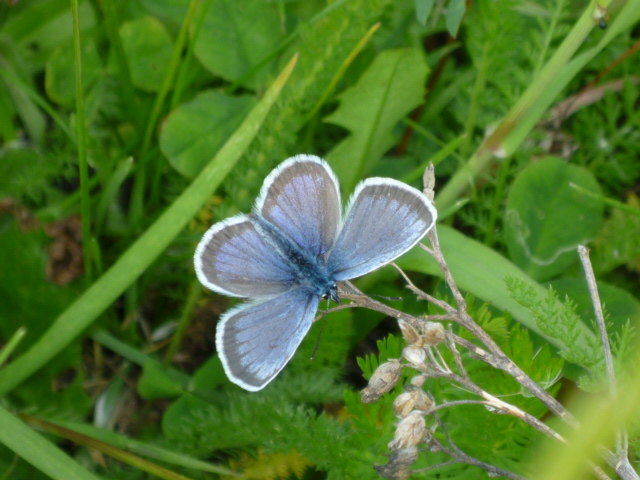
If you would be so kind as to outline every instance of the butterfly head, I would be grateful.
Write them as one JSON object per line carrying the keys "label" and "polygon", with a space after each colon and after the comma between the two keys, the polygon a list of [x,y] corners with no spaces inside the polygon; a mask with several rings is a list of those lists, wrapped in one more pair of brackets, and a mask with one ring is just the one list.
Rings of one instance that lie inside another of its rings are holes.
{"label": "butterfly head", "polygon": [[340,303],[340,297],[339,299],[337,285],[334,281],[331,285],[325,292],[321,294],[321,297],[326,300],[330,300],[338,304]]}

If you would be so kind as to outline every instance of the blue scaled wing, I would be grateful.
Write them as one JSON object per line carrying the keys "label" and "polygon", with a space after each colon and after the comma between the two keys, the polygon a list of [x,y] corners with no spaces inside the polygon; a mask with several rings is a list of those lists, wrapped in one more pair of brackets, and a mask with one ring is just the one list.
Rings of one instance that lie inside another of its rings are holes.
{"label": "blue scaled wing", "polygon": [[296,288],[288,292],[267,300],[241,305],[232,309],[223,315],[217,327],[216,338],[216,346],[225,371],[230,380],[245,389],[251,391],[261,390],[281,371],[293,355],[311,326],[319,301],[318,296],[306,288]]}
{"label": "blue scaled wing", "polygon": [[264,240],[246,215],[237,215],[214,225],[207,231],[197,247],[194,257],[195,271],[201,283],[211,290],[230,296],[261,298],[269,297],[289,291],[295,281],[295,272],[280,256],[273,247]]}
{"label": "blue scaled wing", "polygon": [[326,162],[318,157],[307,155],[299,155],[287,159],[266,178],[255,206],[258,213],[277,227],[302,250],[317,258],[329,251],[334,242],[341,224],[341,211],[338,181]]}
{"label": "blue scaled wing", "polygon": [[328,271],[339,281],[352,279],[370,272],[395,259],[413,247],[435,224],[437,213],[430,201],[419,191],[401,182],[387,178],[371,178],[359,183],[349,202],[343,226],[328,259]]}

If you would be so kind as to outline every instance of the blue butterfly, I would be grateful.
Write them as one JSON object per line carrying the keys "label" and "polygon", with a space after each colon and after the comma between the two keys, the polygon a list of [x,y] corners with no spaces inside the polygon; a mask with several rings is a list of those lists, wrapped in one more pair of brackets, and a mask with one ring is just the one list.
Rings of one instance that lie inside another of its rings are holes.
{"label": "blue butterfly", "polygon": [[339,302],[337,282],[353,279],[375,270],[400,256],[414,246],[435,224],[437,213],[430,201],[419,191],[401,182],[388,178],[371,178],[359,183],[350,199],[343,219],[341,209],[339,182],[325,160],[311,155],[297,155],[286,160],[271,172],[265,180],[254,208],[250,214],[240,214],[215,224],[207,231],[197,247],[194,259],[196,273],[201,283],[209,289],[225,295],[250,298],[250,302],[233,307],[221,317],[216,333],[216,346],[225,371],[231,381],[249,391],[260,391],[284,368],[311,327],[321,297]]}

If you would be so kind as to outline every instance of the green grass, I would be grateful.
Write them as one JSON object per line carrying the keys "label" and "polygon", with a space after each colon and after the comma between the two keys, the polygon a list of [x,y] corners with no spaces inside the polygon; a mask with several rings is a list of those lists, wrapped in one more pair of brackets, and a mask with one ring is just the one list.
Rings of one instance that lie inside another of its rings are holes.
{"label": "green grass", "polygon": [[[285,158],[302,152],[324,156],[340,178],[344,199],[362,177],[391,176],[421,188],[422,171],[434,161],[440,244],[452,274],[469,303],[469,313],[533,379],[562,376],[561,399],[604,389],[601,347],[576,247],[588,244],[606,311],[619,379],[637,397],[636,337],[640,248],[640,204],[634,192],[640,180],[640,128],[637,39],[640,0],[575,4],[567,1],[461,1],[359,0],[284,2],[210,0],[118,2],[25,0],[0,3],[0,433],[0,478],[214,478],[236,474],[249,478],[380,478],[373,465],[385,465],[397,421],[392,406],[402,384],[372,405],[361,405],[358,393],[377,364],[399,355],[397,326],[378,312],[354,308],[329,315],[325,327],[316,324],[289,365],[266,390],[251,394],[230,384],[215,353],[215,323],[232,301],[199,287],[191,264],[196,243],[209,225],[250,208],[266,175]],[[541,468],[535,457],[541,435],[514,417],[497,417],[478,405],[441,411],[448,432],[467,453],[525,477]],[[381,300],[411,316],[443,313],[412,296],[395,270],[389,266],[356,282],[363,292],[402,300]],[[557,427],[543,405],[479,361],[463,355],[466,371],[488,391]],[[422,290],[449,302],[451,295],[433,259],[416,248],[397,262]],[[439,379],[423,385],[437,402],[478,398]],[[633,452],[638,451],[637,409],[624,402],[615,423],[628,431]],[[485,478],[485,471],[460,463],[435,470],[445,478]],[[585,453],[600,429],[610,428],[603,413],[599,424],[572,445]],[[451,460],[442,453],[420,452],[414,470]],[[572,96],[576,110],[569,115],[552,109]],[[596,407],[600,413],[616,408],[603,401]],[[469,339],[469,333],[453,324],[454,333]],[[561,478],[582,478],[566,470]],[[607,29],[598,27],[604,11]],[[319,349],[311,361],[322,328]]]}

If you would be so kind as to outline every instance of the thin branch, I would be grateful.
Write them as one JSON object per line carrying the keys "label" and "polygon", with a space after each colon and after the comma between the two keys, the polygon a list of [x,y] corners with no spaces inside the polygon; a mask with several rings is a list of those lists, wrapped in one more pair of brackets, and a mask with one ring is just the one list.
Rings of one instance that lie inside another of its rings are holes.
{"label": "thin branch", "polygon": [[[472,393],[485,399],[485,405],[493,408],[503,414],[507,414],[518,418],[537,430],[549,437],[565,444],[567,443],[565,439],[553,429],[530,414],[515,406],[501,400],[487,392],[472,381],[468,379],[453,373],[441,372],[437,376],[441,378],[446,378],[451,381],[459,384]],[[435,375],[428,374],[430,377]]]}
{"label": "thin branch", "polygon": [[[512,415],[557,441],[567,443],[562,436],[532,415],[491,395],[471,381],[466,372],[456,345],[460,345],[468,350],[469,355],[505,372],[536,397],[555,415],[574,428],[579,428],[578,419],[543,388],[534,381],[506,355],[489,334],[482,329],[466,311],[466,302],[455,282],[440,250],[436,229],[432,229],[429,235],[433,250],[421,244],[421,248],[431,253],[439,266],[458,306],[457,310],[446,302],[424,292],[414,285],[404,271],[396,265],[392,264],[406,281],[407,287],[419,298],[427,301],[446,312],[444,315],[434,315],[417,318],[365,296],[351,282],[344,282],[348,287],[348,291],[340,293],[341,297],[352,301],[354,303],[337,307],[331,311],[358,306],[374,310],[404,321],[420,331],[425,321],[448,321],[457,323],[475,336],[485,348],[479,346],[452,333],[450,326],[445,337],[445,342],[452,354],[461,375],[454,374],[445,363],[444,367],[431,356],[432,366],[424,365],[424,368],[414,366],[427,377],[442,377],[459,384],[485,400],[481,404],[495,409],[499,413]],[[623,479],[638,479],[628,463],[627,457],[621,458],[604,448],[603,455],[608,463]],[[461,459],[464,453],[448,451],[443,445],[437,445],[455,458],[484,468],[495,468],[488,464],[478,465],[470,456],[471,462]],[[590,462],[593,473],[601,480],[610,480],[603,470]],[[499,474],[512,478],[523,478],[509,472]],[[444,404],[450,407],[454,404]]]}
{"label": "thin branch", "polygon": [[617,396],[617,389],[611,348],[605,322],[604,316],[593,268],[589,258],[589,250],[586,246],[580,245],[578,249],[579,254],[583,267],[594,309],[597,325],[601,338],[609,385],[611,396]]}
{"label": "thin branch", "polygon": [[[490,478],[499,477],[504,477],[515,480],[526,480],[525,478],[510,471],[491,465],[467,454],[458,447],[449,435],[444,424],[437,414],[433,414],[452,448],[448,448],[439,441],[439,440],[432,436],[427,439],[427,443],[432,451],[436,450],[441,451],[452,457],[461,463],[472,465],[487,471]],[[425,469],[417,469],[413,471],[414,473],[427,471],[429,467]]]}
{"label": "thin branch", "polygon": [[453,340],[454,335],[451,328],[451,325],[449,325],[445,337],[445,342],[447,346],[453,355],[454,361],[460,372],[463,377],[468,379],[469,376],[462,362],[461,356],[457,349]]}
{"label": "thin branch", "polygon": [[[578,249],[579,256],[584,270],[594,310],[597,325],[601,338],[609,386],[609,390],[612,397],[617,396],[617,385],[611,348],[596,280],[592,265],[589,256],[589,250],[586,246],[580,245]],[[615,462],[618,467],[626,474],[633,472],[633,476],[622,477],[624,478],[638,478],[637,474],[630,464],[628,458],[628,435],[626,431],[622,429],[616,433],[616,457]]]}
{"label": "thin branch", "polygon": [[[433,247],[433,251],[431,253],[436,261],[443,274],[445,280],[451,291],[458,306],[458,310],[463,311],[467,311],[466,303],[452,276],[448,266],[444,260],[439,243],[436,228],[432,228],[428,235],[429,238]],[[424,245],[420,244],[421,248],[428,250]]]}

